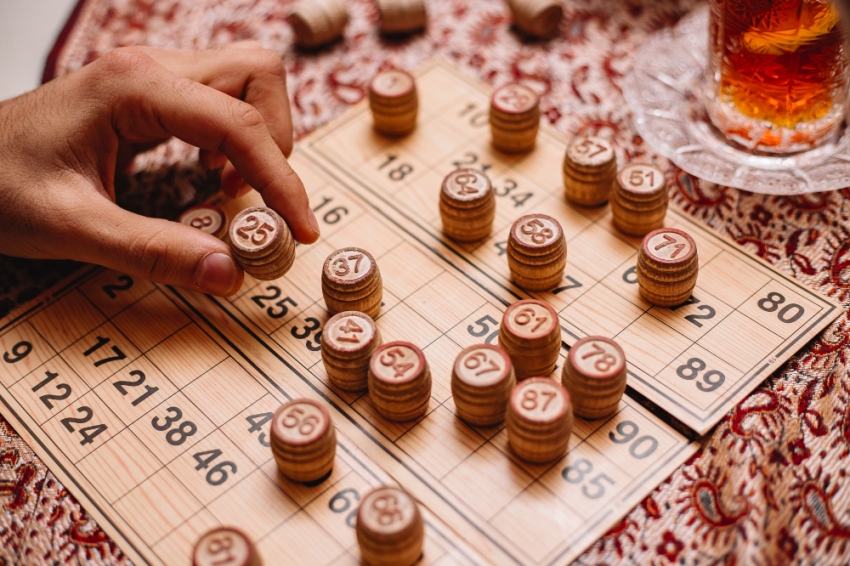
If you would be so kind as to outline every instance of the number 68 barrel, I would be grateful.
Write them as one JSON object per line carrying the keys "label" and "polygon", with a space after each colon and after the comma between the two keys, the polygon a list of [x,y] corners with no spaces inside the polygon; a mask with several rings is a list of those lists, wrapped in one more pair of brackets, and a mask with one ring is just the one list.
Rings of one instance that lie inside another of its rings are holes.
{"label": "number 68 barrel", "polygon": [[270,442],[273,455],[281,473],[291,480],[307,483],[319,480],[330,474],[334,464],[336,445],[335,430],[327,410],[321,403],[310,399],[295,399],[283,404],[275,413],[272,420]]}
{"label": "number 68 barrel", "polygon": [[523,289],[533,291],[542,291],[554,288],[563,277],[567,255],[567,247],[562,228],[555,218],[542,214],[529,214],[521,217],[513,224],[509,234],[507,250],[507,259],[512,281]]}

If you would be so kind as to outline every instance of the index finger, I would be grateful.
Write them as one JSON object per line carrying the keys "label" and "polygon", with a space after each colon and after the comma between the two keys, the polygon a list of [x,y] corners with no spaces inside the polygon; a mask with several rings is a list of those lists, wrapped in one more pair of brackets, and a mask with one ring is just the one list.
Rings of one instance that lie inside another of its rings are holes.
{"label": "index finger", "polygon": [[111,121],[114,128],[129,141],[143,141],[173,136],[203,149],[219,151],[227,156],[246,181],[261,194],[265,203],[283,216],[298,241],[312,244],[319,236],[319,231],[309,207],[309,201],[303,184],[270,134],[262,116],[253,106],[214,89],[171,73],[145,54],[131,49],[121,49],[109,53],[98,60],[109,77],[98,84],[106,84],[106,96],[110,98]]}

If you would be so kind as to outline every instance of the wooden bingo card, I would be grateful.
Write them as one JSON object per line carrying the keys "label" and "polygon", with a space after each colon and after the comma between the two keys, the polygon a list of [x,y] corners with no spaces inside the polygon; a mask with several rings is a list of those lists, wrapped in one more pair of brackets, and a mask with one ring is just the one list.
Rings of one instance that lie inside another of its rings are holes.
{"label": "wooden bingo card", "polygon": [[[304,141],[289,161],[303,180],[323,233],[317,244],[299,247],[296,261],[284,275],[265,282],[247,275],[242,289],[228,300],[191,293],[91,267],[0,321],[0,411],[135,564],[188,564],[200,536],[217,526],[233,526],[248,535],[265,564],[354,562],[361,559],[355,529],[357,508],[367,493],[382,485],[397,485],[419,502],[425,525],[423,557],[426,562],[564,564],[576,558],[693,454],[698,446],[625,393],[611,416],[590,421],[575,416],[566,455],[543,465],[523,461],[511,452],[504,424],[487,427],[466,424],[456,416],[450,380],[457,354],[474,344],[496,344],[504,310],[519,299],[540,299],[554,307],[567,346],[590,334],[616,338],[627,356],[629,385],[699,432],[709,429],[733,405],[840,313],[840,309],[673,210],[667,212],[665,224],[688,232],[699,248],[699,278],[692,297],[676,310],[651,306],[640,298],[635,271],[640,240],[623,236],[611,223],[609,208],[580,209],[564,203],[562,169],[565,141],[542,124],[533,151],[508,157],[493,150],[487,128],[491,91],[438,62],[414,72],[420,104],[416,129],[401,139],[377,133],[366,100]],[[379,267],[384,290],[375,323],[384,342],[407,341],[420,347],[431,371],[431,391],[423,416],[403,423],[381,418],[367,392],[338,390],[328,378],[322,359],[322,331],[330,317],[322,294],[322,270],[327,256],[348,246],[368,250]],[[309,397],[326,405],[336,431],[337,446],[331,476],[313,486],[287,479],[279,473],[270,447],[272,416],[285,401]],[[511,283],[505,254],[510,226],[519,216],[545,212],[560,223],[570,250],[564,278],[551,291],[527,293]],[[483,171],[492,181],[497,210],[491,236],[480,243],[456,243],[444,237],[438,204],[442,179],[461,166]],[[220,205],[230,219],[261,200],[254,195]],[[562,348],[551,378],[560,381],[566,349]]]}
{"label": "wooden bingo card", "polygon": [[[611,210],[617,188],[629,190],[627,206],[654,210],[667,207],[666,191],[655,201],[656,189],[665,185],[662,173],[647,165],[621,167],[609,205],[593,208],[574,206],[565,201],[562,164],[568,140],[543,123],[531,152],[504,157],[489,145],[487,116],[493,89],[465,77],[446,64],[437,61],[414,73],[419,88],[421,121],[415,132],[401,143],[372,135],[368,108],[360,105],[306,143],[324,165],[335,167],[357,193],[380,202],[383,210],[404,225],[406,231],[427,243],[503,301],[512,302],[519,298],[539,298],[554,306],[560,316],[564,340],[569,346],[586,335],[616,338],[628,359],[628,384],[700,434],[707,432],[724,414],[838,316],[842,308],[672,208],[667,209],[662,226],[681,229],[694,240],[699,251],[699,275],[692,296],[683,304],[669,308],[650,305],[640,294],[636,270],[641,238],[626,235],[614,225]],[[559,221],[570,252],[563,278],[553,290],[527,292],[512,283],[508,262],[510,227],[521,215],[544,213]],[[440,178],[460,166],[483,169],[492,181],[497,207],[492,236],[482,243],[455,243],[441,236],[439,217],[433,207]],[[641,226],[642,235],[651,229]]]}

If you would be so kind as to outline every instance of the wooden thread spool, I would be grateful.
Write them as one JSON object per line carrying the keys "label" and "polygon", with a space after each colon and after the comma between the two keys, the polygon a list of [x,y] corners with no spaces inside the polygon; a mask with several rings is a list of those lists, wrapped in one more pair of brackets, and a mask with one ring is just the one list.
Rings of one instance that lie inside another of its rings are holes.
{"label": "wooden thread spool", "polygon": [[377,5],[380,23],[380,32],[389,35],[410,33],[424,28],[427,22],[427,14],[424,0],[377,0]]}
{"label": "wooden thread spool", "polygon": [[504,313],[499,330],[499,344],[509,356],[513,365],[517,382],[533,376],[548,375],[552,373],[557,362],[561,344],[561,331],[558,316],[554,309],[546,302],[534,299],[519,300],[509,306]]}
{"label": "wooden thread spool", "polygon": [[416,126],[418,111],[418,97],[415,81],[412,75],[402,70],[393,69],[379,72],[372,80],[369,86],[369,98],[375,129],[383,134],[391,136],[401,136],[412,132]]}
{"label": "wooden thread spool", "polygon": [[356,518],[356,532],[362,562],[368,566],[410,566],[417,562],[422,555],[424,539],[424,522],[415,500],[406,492],[396,487],[382,486],[367,493],[360,502]]}
{"label": "wooden thread spool", "polygon": [[571,348],[562,371],[562,384],[569,393],[575,414],[586,419],[596,419],[611,415],[616,411],[626,387],[627,376],[625,355],[622,349],[614,340],[599,336],[590,336],[579,340]]}
{"label": "wooden thread spool", "polygon": [[618,175],[611,198],[611,204],[614,225],[623,232],[632,236],[643,236],[649,232],[661,227],[665,218],[668,204],[668,193],[664,174],[654,166],[643,164],[631,164],[623,168]]}
{"label": "wooden thread spool", "polygon": [[523,153],[531,150],[535,144],[540,121],[539,96],[529,87],[519,84],[510,84],[497,89],[492,96],[489,115],[493,147],[504,153]]}
{"label": "wooden thread spool", "polygon": [[290,19],[295,37],[295,41],[298,46],[309,49],[316,48],[332,42],[341,37],[348,20],[348,14],[343,0],[300,0],[293,9]]}
{"label": "wooden thread spool", "polygon": [[554,288],[563,278],[567,257],[567,246],[563,231],[558,221],[547,215],[535,213],[521,217],[512,225],[507,246],[507,259],[512,281],[521,288],[531,291],[542,291]]}
{"label": "wooden thread spool", "polygon": [[371,357],[368,376],[368,389],[373,404],[380,415],[389,420],[396,422],[402,422],[412,420],[424,415],[427,410],[431,392],[432,382],[430,370],[422,351],[412,343],[400,341],[385,344],[377,348]]}
{"label": "wooden thread spool", "polygon": [[559,0],[508,0],[508,4],[512,12],[515,26],[524,34],[538,38],[549,38],[556,34],[563,16],[563,9]]}
{"label": "wooden thread spool", "polygon": [[247,273],[260,280],[273,280],[282,277],[290,268],[295,258],[295,242],[288,227],[280,216],[273,210],[266,207],[258,206],[245,209],[238,213],[232,222],[228,233],[232,252],[237,262]]}
{"label": "wooden thread spool", "polygon": [[323,362],[330,381],[335,386],[343,391],[354,392],[365,391],[368,386],[368,369],[372,354],[382,341],[380,332],[371,317],[365,313],[354,311],[345,311],[335,315],[324,325],[321,342],[321,353]]}
{"label": "wooden thread spool", "polygon": [[199,538],[193,549],[192,566],[220,566],[224,564],[228,566],[262,566],[262,561],[249,537],[242,531],[233,527],[221,526],[209,530]]}
{"label": "wooden thread spool", "polygon": [[227,234],[227,217],[223,210],[217,206],[206,204],[202,204],[188,209],[181,214],[178,221],[183,224],[200,230],[221,239]]}
{"label": "wooden thread spool", "polygon": [[336,435],[329,413],[323,405],[311,399],[302,398],[293,400],[283,404],[275,413],[272,420],[270,435],[271,449],[280,472],[286,477],[294,481],[308,483],[322,479],[329,475],[333,467],[336,448]]}
{"label": "wooden thread spool", "polygon": [[367,251],[354,247],[346,247],[338,250],[329,255],[324,264],[322,274],[322,290],[327,309],[332,314],[347,311],[360,311],[376,319],[380,311],[382,299],[382,280],[376,261]]}
{"label": "wooden thread spool", "polygon": [[616,179],[617,167],[616,155],[610,142],[603,138],[595,136],[581,136],[572,141],[566,150],[563,166],[563,178],[566,198],[569,202],[582,206],[598,206],[604,204],[608,199],[614,183]]}
{"label": "wooden thread spool", "polygon": [[445,177],[440,194],[440,211],[444,232],[449,238],[462,242],[472,242],[482,240],[491,234],[496,208],[495,197],[490,180],[485,174],[471,169],[462,168],[454,171]]}
{"label": "wooden thread spool", "polygon": [[516,381],[510,357],[502,348],[487,344],[477,344],[464,349],[457,357],[454,364],[451,379],[451,388],[458,417],[470,424],[480,426],[492,426],[504,420],[507,403]]}
{"label": "wooden thread spool", "polygon": [[508,406],[506,417],[506,425],[509,444],[514,452],[522,459],[534,463],[549,462],[566,454],[573,423],[573,414],[569,394],[560,384],[548,377],[533,377],[517,385],[512,394]]}
{"label": "wooden thread spool", "polygon": [[639,253],[636,273],[641,294],[644,299],[656,306],[665,307],[677,306],[683,303],[691,296],[698,277],[698,260],[696,244],[689,234],[676,228],[662,228],[651,232],[644,237]]}

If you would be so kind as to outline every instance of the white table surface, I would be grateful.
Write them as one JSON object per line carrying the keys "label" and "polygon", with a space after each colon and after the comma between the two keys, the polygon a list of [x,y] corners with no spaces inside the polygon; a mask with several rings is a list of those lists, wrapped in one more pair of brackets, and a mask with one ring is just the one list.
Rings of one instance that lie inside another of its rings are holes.
{"label": "white table surface", "polygon": [[76,0],[0,0],[0,100],[4,100],[18,95],[35,88],[39,85],[47,56],[68,17],[76,4]]}

